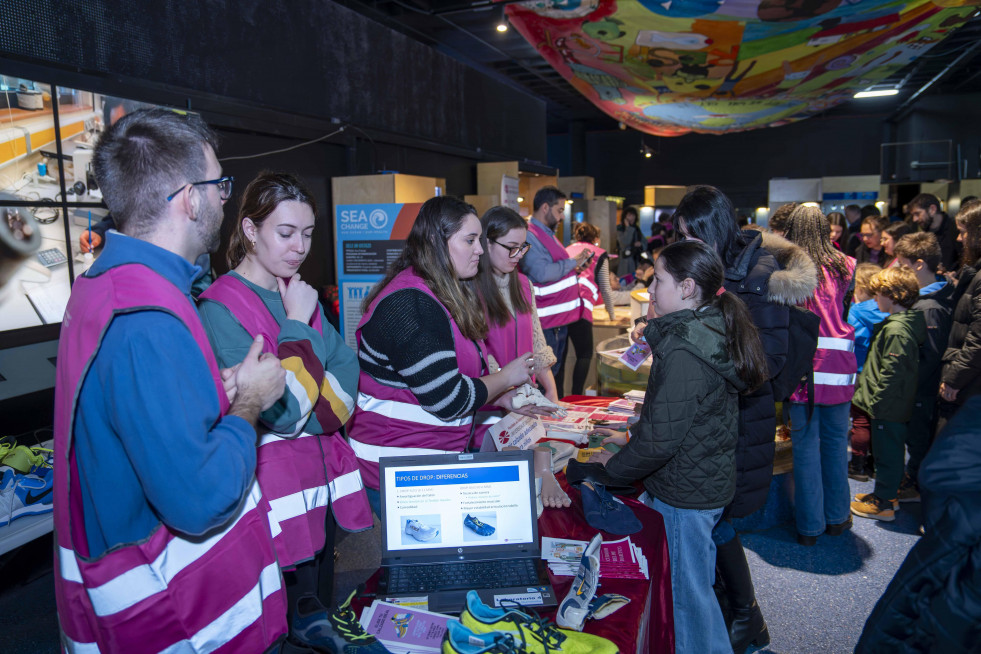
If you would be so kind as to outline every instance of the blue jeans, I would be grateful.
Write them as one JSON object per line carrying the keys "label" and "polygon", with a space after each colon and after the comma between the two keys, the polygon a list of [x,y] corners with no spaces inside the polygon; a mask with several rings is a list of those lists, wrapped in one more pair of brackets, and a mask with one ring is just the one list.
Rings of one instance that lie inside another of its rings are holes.
{"label": "blue jeans", "polygon": [[371,508],[375,515],[381,518],[381,510],[380,491],[369,487],[365,487],[368,501]]}
{"label": "blue jeans", "polygon": [[716,547],[712,539],[712,531],[723,512],[723,508],[702,510],[676,508],[645,495],[643,501],[663,516],[670,560],[675,634],[675,651],[679,654],[732,654],[732,647],[720,607],[713,590],[716,561]]}
{"label": "blue jeans", "polygon": [[844,523],[850,515],[850,494],[848,482],[848,424],[850,403],[846,402],[835,405],[814,405],[811,420],[807,421],[807,404],[793,403],[790,407],[794,481],[795,487],[794,499],[797,531],[803,536],[816,536],[822,534],[827,525]]}
{"label": "blue jeans", "polygon": [[[558,327],[543,329],[544,336],[547,344],[551,347],[557,359],[555,364],[550,368],[556,377],[558,383],[560,371],[562,371],[566,353],[568,332],[568,325]],[[504,365],[508,362],[498,362]]]}

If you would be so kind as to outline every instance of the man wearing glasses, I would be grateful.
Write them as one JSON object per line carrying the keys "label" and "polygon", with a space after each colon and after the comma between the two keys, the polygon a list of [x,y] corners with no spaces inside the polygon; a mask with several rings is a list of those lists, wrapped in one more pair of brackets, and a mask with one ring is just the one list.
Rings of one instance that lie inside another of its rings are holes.
{"label": "man wearing glasses", "polygon": [[191,284],[203,272],[193,262],[217,248],[223,203],[231,196],[231,178],[223,177],[215,154],[216,137],[199,117],[157,109],[132,112],[107,129],[94,153],[94,170],[118,230],[108,232],[104,251],[87,272],[76,280],[63,322],[57,361],[55,424],[55,585],[62,639],[66,651],[128,652],[179,649],[265,652],[287,633],[285,595],[271,540],[267,506],[254,483],[256,418],[282,395],[286,376],[277,358],[261,353],[261,342],[255,342],[245,360],[233,369],[219,370],[190,295]]}
{"label": "man wearing glasses", "polygon": [[533,214],[529,223],[528,238],[530,249],[521,261],[521,270],[532,282],[538,312],[546,342],[552,349],[558,361],[552,366],[559,397],[563,396],[564,380],[564,366],[569,325],[579,320],[582,306],[577,275],[589,262],[589,250],[582,250],[575,258],[571,258],[553,232],[564,212],[566,195],[555,186],[545,186],[537,192],[533,201]]}

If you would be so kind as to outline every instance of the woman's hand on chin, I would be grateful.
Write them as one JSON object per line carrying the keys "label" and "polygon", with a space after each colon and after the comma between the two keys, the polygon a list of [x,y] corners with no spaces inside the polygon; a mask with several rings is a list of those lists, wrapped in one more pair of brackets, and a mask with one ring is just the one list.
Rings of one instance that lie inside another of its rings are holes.
{"label": "woman's hand on chin", "polygon": [[300,279],[298,272],[290,278],[288,283],[282,278],[277,277],[277,282],[288,320],[297,320],[305,324],[309,323],[317,308],[318,296],[316,289]]}

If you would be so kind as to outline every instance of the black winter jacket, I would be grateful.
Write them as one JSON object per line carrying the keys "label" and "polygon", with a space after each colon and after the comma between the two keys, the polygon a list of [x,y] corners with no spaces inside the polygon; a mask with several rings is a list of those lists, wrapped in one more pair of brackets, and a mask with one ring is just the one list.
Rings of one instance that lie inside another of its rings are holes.
{"label": "black winter jacket", "polygon": [[[724,287],[744,301],[759,332],[771,376],[775,376],[782,368],[787,356],[788,341],[789,307],[802,303],[812,295],[817,285],[817,269],[801,248],[776,235],[745,230],[738,235],[735,252],[729,254]],[[772,475],[776,418],[772,386],[767,382],[750,394],[739,396],[739,438],[736,451],[737,487],[733,502],[727,514],[737,518],[749,515],[765,504]]]}
{"label": "black winter jacket", "polygon": [[710,306],[697,311],[683,309],[651,321],[645,329],[645,337],[653,345],[651,372],[640,420],[631,430],[631,437],[626,446],[606,463],[607,471],[616,478],[633,481],[642,478],[648,494],[674,507],[686,509],[711,509],[723,507],[732,500],[735,488],[735,470],[734,457],[737,438],[738,410],[737,392],[746,387],[737,375],[726,348],[724,320],[720,311]]}
{"label": "black winter jacket", "polygon": [[981,265],[980,259],[974,269],[968,268],[964,271],[957,292],[960,296],[953,313],[953,322],[947,349],[943,357],[943,366],[941,381],[948,386],[959,390],[955,403],[961,406],[970,396],[981,394],[981,276],[974,273]]}
{"label": "black winter jacket", "polygon": [[981,651],[981,396],[968,400],[934,442],[920,469],[918,481],[922,495],[925,536],[914,546],[868,618],[855,650],[857,654],[897,654],[927,652],[942,654],[961,654]]}
{"label": "black winter jacket", "polygon": [[949,339],[952,323],[952,299],[955,288],[955,284],[947,283],[940,288],[923,296],[914,304],[913,309],[921,311],[925,320],[927,331],[926,339],[920,348],[918,383],[916,396],[936,400],[939,389],[942,361]]}

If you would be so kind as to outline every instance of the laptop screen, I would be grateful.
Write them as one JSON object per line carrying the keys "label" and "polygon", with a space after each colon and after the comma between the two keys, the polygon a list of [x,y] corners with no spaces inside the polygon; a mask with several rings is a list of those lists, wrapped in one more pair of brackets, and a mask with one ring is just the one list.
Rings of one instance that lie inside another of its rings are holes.
{"label": "laptop screen", "polygon": [[531,451],[502,452],[383,458],[380,463],[383,509],[384,555],[403,557],[415,553],[436,554],[443,549],[449,554],[461,553],[462,548],[510,548],[530,545],[537,549],[537,522],[535,518],[533,469]]}

